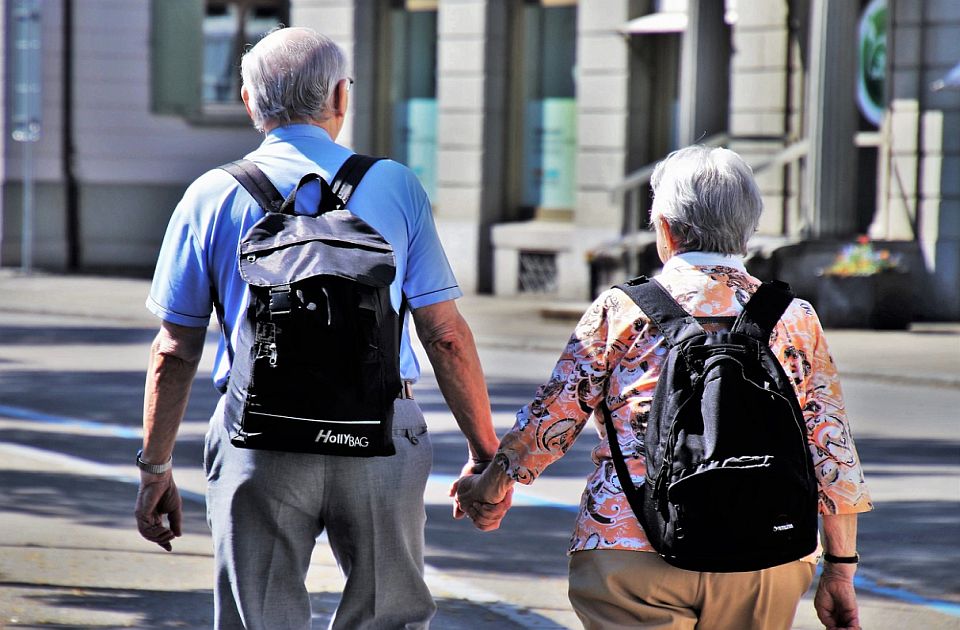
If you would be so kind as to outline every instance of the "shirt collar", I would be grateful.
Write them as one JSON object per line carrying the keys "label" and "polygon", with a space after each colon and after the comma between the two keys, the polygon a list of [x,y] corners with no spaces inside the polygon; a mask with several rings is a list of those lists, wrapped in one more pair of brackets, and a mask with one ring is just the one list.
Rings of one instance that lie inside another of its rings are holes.
{"label": "shirt collar", "polygon": [[733,268],[746,273],[746,268],[742,256],[712,252],[693,251],[677,254],[670,258],[663,266],[663,272],[674,271],[691,267],[714,267],[723,266]]}
{"label": "shirt collar", "polygon": [[318,126],[309,124],[296,123],[275,128],[266,134],[265,142],[278,141],[286,141],[295,138],[312,138],[332,142],[332,139],[326,130]]}

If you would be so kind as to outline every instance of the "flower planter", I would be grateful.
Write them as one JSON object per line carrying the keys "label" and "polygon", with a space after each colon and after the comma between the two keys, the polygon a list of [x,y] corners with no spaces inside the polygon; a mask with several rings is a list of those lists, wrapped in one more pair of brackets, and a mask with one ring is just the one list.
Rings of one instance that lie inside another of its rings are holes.
{"label": "flower planter", "polygon": [[816,300],[814,305],[823,327],[831,328],[906,329],[912,319],[912,287],[909,273],[898,271],[886,271],[872,275],[856,276],[845,276],[823,275],[818,278]]}

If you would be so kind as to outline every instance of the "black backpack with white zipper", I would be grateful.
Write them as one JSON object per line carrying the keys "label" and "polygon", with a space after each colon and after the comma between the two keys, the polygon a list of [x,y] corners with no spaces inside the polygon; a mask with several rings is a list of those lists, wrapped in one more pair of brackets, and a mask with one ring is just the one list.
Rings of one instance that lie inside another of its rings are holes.
{"label": "black backpack with white zipper", "polygon": [[[402,317],[391,307],[390,286],[397,272],[393,248],[374,228],[346,208],[351,194],[377,158],[353,154],[329,184],[317,173],[306,174],[285,200],[258,167],[245,159],[222,166],[249,192],[266,213],[241,239],[238,250],[240,275],[249,287],[249,304],[239,324],[238,340],[226,389],[225,413],[233,427],[231,441],[236,447],[363,457],[393,455],[392,430],[392,405],[403,387],[398,366]],[[295,214],[297,192],[312,182],[318,182],[322,192],[316,215]]]}
{"label": "black backpack with white zipper", "polygon": [[686,312],[660,283],[641,278],[617,287],[625,292],[657,327],[668,350],[653,396],[642,445],[646,456],[646,476],[639,488],[633,483],[622,454],[609,410],[601,408],[616,470],[621,485],[653,548],[669,563],[685,570],[715,572],[754,571],[797,560],[813,552],[817,546],[818,487],[809,450],[807,431],[794,388],[769,346],[771,332],[794,297],[785,283],[763,283],[737,318],[721,318],[730,330],[700,325],[716,318],[697,319]]}

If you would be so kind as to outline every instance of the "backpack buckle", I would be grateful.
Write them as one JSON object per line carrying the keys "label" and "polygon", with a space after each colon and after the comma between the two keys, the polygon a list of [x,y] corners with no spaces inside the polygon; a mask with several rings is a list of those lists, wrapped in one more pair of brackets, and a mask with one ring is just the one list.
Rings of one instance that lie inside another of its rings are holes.
{"label": "backpack buckle", "polygon": [[288,315],[292,312],[294,305],[292,291],[290,285],[282,285],[278,286],[270,287],[269,306],[271,317]]}

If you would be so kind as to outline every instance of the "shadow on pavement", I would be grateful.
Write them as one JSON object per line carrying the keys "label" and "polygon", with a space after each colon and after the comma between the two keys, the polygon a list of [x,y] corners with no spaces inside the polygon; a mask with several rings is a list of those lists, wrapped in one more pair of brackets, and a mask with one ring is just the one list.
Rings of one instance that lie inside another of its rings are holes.
{"label": "shadow on pavement", "polygon": [[[141,445],[140,436],[122,437],[96,436],[24,429],[10,428],[0,430],[0,442],[33,446],[41,443],[44,450],[111,465],[130,465],[130,475],[136,472],[133,466],[134,456]],[[185,467],[198,468],[202,466],[203,450],[203,436],[183,435],[177,438],[175,454],[177,470]]]}
{"label": "shadow on pavement", "polygon": [[0,583],[0,588],[15,588],[21,598],[32,602],[37,607],[53,609],[48,614],[50,620],[32,626],[29,619],[22,626],[19,622],[16,627],[38,627],[55,629],[104,628],[102,620],[97,618],[98,613],[128,614],[136,618],[136,627],[145,629],[182,628],[192,629],[211,628],[213,624],[213,600],[211,591],[171,591],[42,586],[23,584]]}
{"label": "shadow on pavement", "polygon": [[40,327],[19,326],[0,326],[0,345],[88,345],[133,344],[142,343],[147,348],[152,342],[157,333],[158,328],[97,327],[49,326]]}
{"label": "shadow on pavement", "polygon": [[[953,601],[960,601],[960,573],[956,570],[960,561],[960,504],[956,493],[951,501],[900,501],[875,503],[875,510],[858,518],[858,544],[862,558],[861,568],[865,575],[882,575],[881,585],[901,587],[924,596],[944,597]],[[910,477],[935,474],[947,476],[946,469],[960,465],[960,441],[908,439],[857,438],[856,443],[862,462],[887,465],[883,471],[867,471],[867,485],[873,477],[897,476],[903,478],[902,484],[910,484]],[[908,470],[898,471],[895,466],[909,466]],[[923,472],[927,466],[931,472]]]}
{"label": "shadow on pavement", "polygon": [[471,573],[490,573],[562,577],[566,577],[568,563],[566,553],[574,523],[575,513],[556,508],[521,506],[513,507],[502,522],[499,529],[491,532],[480,532],[467,520],[454,520],[451,515],[451,508],[444,505],[434,505],[427,508],[426,544],[426,563],[441,570],[458,570]]}
{"label": "shadow on pavement", "polygon": [[[111,529],[135,530],[136,525],[133,512],[138,486],[125,482],[73,474],[0,470],[0,512],[50,518],[67,519],[79,524]],[[189,506],[184,512],[182,525],[184,533],[209,534],[203,510]]]}
{"label": "shadow on pavement", "polygon": [[[47,620],[36,622],[26,618],[15,627],[31,628],[35,627],[55,630],[104,628],[104,617],[116,615],[127,616],[137,627],[146,630],[173,628],[184,630],[210,629],[213,624],[213,596],[211,591],[170,591],[52,586],[0,582],[0,588],[16,592],[20,599],[30,602],[33,610],[48,609]],[[469,630],[485,628],[511,630],[532,627],[556,627],[540,616],[502,603],[492,607],[463,599],[436,599],[438,610],[432,623],[433,627],[448,630]],[[321,592],[310,595],[313,614],[313,627],[318,630],[326,628],[340,600],[340,592]],[[528,622],[522,625],[504,616],[500,612],[508,613],[513,618],[521,618]]]}
{"label": "shadow on pavement", "polygon": [[[0,371],[0,404],[18,407],[45,414],[62,415],[66,408],[71,418],[101,422],[108,425],[141,427],[146,363],[146,351],[144,357],[144,371],[46,371],[40,370]],[[186,413],[185,420],[208,420],[220,396],[212,385],[209,374],[202,374],[195,380]]]}

